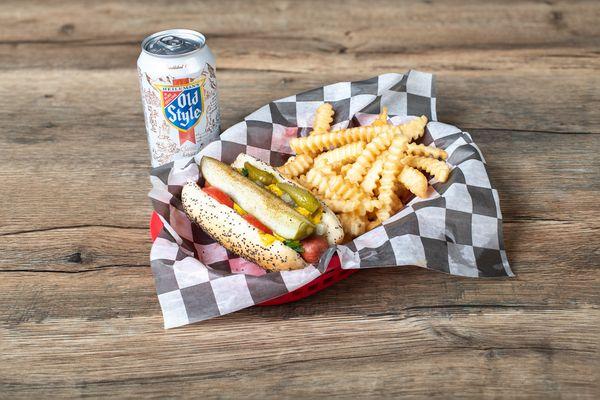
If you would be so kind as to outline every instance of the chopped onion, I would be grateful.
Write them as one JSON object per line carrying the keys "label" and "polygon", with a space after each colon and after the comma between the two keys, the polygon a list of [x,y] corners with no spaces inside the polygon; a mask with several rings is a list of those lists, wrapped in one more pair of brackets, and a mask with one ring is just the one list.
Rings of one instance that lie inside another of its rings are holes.
{"label": "chopped onion", "polygon": [[316,225],[316,228],[315,233],[319,236],[321,236],[325,234],[326,228],[324,224],[320,223]]}
{"label": "chopped onion", "polygon": [[293,200],[289,195],[290,194],[285,193],[281,195],[281,199],[288,204],[292,205],[296,205],[295,204]]}

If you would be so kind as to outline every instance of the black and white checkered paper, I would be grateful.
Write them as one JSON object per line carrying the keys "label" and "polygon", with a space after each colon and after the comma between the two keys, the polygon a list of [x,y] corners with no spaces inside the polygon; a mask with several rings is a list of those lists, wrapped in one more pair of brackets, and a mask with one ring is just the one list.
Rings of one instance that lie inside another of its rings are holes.
{"label": "black and white checkered paper", "polygon": [[[512,276],[502,241],[502,222],[498,193],[491,185],[483,156],[469,134],[453,126],[437,122],[434,76],[425,72],[411,71],[406,74],[386,74],[362,81],[337,83],[275,101],[259,109],[223,133],[218,141],[212,142],[194,158],[178,160],[154,169],[151,175],[153,188],[149,195],[165,226],[153,244],[150,257],[160,304],[163,312],[165,328],[180,326],[233,312],[281,296],[310,282],[320,275],[336,250],[345,269],[414,265],[455,275],[474,277]],[[422,143],[434,145],[447,151],[452,171],[446,184],[432,180],[428,199],[415,199],[382,225],[346,244],[331,248],[322,258],[319,264],[302,270],[267,273],[253,264],[227,251],[188,219],[182,210],[180,195],[185,181],[200,179],[197,164],[202,156],[208,155],[229,163],[240,153],[247,153],[275,166],[281,165],[292,153],[288,143],[291,137],[308,135],[315,110],[324,102],[330,102],[335,110],[334,129],[369,124],[385,105],[394,124],[402,123],[414,116],[426,115],[429,120]]]}

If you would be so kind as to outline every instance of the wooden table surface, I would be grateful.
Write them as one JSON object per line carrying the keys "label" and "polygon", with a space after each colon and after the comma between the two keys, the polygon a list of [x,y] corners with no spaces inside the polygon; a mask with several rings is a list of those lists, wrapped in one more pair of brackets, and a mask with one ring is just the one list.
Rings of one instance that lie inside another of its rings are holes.
{"label": "wooden table surface", "polygon": [[[600,184],[600,3],[593,1],[519,1],[493,5],[475,1],[313,1],[56,2],[5,0],[0,6],[0,224],[0,398],[34,398],[96,396],[157,398],[175,396],[237,398],[391,397],[598,398],[600,394],[600,219],[598,211]],[[140,42],[148,33],[172,27],[189,27],[204,32],[217,59],[224,129],[268,101],[329,83],[415,69],[437,74],[439,120],[467,129],[482,149],[501,197],[507,253],[517,278],[480,280],[452,277],[412,267],[363,271],[310,298],[283,306],[250,309],[183,328],[164,331],[149,264],[149,158],[135,67]]]}

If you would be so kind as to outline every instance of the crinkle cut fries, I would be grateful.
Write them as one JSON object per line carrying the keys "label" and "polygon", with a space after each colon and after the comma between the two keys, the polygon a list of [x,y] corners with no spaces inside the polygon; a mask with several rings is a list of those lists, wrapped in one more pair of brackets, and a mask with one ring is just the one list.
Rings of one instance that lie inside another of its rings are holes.
{"label": "crinkle cut fries", "polygon": [[331,131],[334,112],[333,107],[326,102],[316,110],[312,131],[308,136],[291,139],[290,145],[296,154],[279,168],[280,172],[318,194],[340,219],[349,240],[379,225],[403,207],[402,199],[406,200],[412,194],[422,198],[427,197],[428,181],[423,171],[434,177],[438,182],[444,182],[449,178],[450,168],[446,163],[447,153],[442,149],[413,142],[423,136],[427,122],[425,115],[398,126],[389,124],[386,107],[370,125]]}

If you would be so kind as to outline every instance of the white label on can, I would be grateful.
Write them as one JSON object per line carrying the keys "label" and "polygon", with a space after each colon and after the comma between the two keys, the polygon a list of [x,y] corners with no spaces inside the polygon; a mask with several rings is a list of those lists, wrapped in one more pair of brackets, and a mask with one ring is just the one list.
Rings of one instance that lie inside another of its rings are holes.
{"label": "white label on can", "polygon": [[139,71],[146,126],[151,156],[152,166],[155,167],[167,163],[176,159],[195,155],[200,149],[210,142],[218,138],[220,125],[216,80],[214,68],[207,62],[199,76],[184,78],[162,77],[155,79]]}

